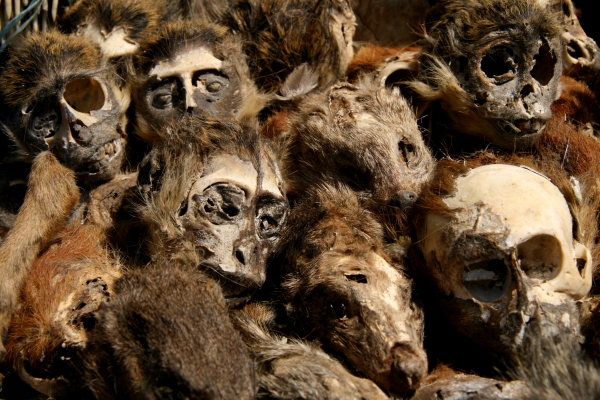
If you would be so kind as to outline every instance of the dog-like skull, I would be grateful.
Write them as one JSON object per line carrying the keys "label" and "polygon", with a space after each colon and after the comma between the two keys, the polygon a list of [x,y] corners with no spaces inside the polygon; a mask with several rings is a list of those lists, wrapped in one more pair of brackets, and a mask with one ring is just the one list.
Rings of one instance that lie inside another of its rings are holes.
{"label": "dog-like skull", "polygon": [[540,335],[557,340],[579,340],[579,320],[576,302],[587,295],[591,287],[592,262],[590,251],[573,239],[571,215],[566,201],[558,189],[545,177],[529,169],[507,165],[488,165],[471,170],[467,175],[456,179],[456,193],[442,200],[451,210],[450,215],[432,213],[426,216],[426,224],[420,235],[420,248],[427,262],[428,273],[448,307],[448,319],[461,333],[492,353],[514,357],[528,335]]}

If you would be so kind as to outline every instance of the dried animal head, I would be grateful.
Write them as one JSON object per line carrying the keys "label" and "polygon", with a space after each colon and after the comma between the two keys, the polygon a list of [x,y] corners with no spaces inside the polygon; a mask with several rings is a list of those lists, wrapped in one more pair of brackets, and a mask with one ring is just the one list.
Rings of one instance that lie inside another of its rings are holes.
{"label": "dried animal head", "polygon": [[37,390],[50,396],[54,396],[76,391],[81,387],[80,377],[77,372],[80,351],[88,345],[88,336],[96,322],[94,314],[103,304],[109,302],[114,294],[113,284],[121,275],[120,267],[98,243],[101,238],[100,232],[94,226],[77,224],[66,229],[57,242],[38,258],[24,287],[19,306],[11,322],[7,344],[7,360],[25,382]]}
{"label": "dried animal head", "polygon": [[308,332],[320,340],[326,348],[344,357],[351,365],[385,390],[404,395],[415,390],[427,371],[427,358],[423,349],[423,314],[412,298],[412,284],[399,265],[392,263],[382,248],[383,230],[369,211],[365,210],[351,190],[324,186],[310,192],[298,206],[294,208],[273,264],[282,268],[283,278],[282,288],[291,314]]}
{"label": "dried animal head", "polygon": [[244,40],[244,51],[249,57],[249,63],[253,77],[260,89],[270,92],[277,92],[288,75],[296,68],[306,63],[319,77],[318,88],[323,89],[345,77],[346,70],[353,56],[353,38],[356,19],[349,0],[238,0],[225,14],[222,20],[224,24],[240,34]]}
{"label": "dried animal head", "polygon": [[139,182],[149,190],[142,210],[142,217],[147,223],[152,236],[150,254],[167,253],[176,258],[179,253],[191,252],[197,255],[197,267],[210,274],[223,285],[226,296],[231,297],[249,293],[264,283],[266,272],[265,259],[277,241],[289,207],[284,195],[283,182],[273,153],[254,130],[241,128],[237,123],[210,121],[191,117],[183,120],[170,131],[168,141],[155,145],[140,173]]}
{"label": "dried animal head", "polygon": [[[590,251],[573,238],[573,223],[569,206],[560,191],[546,177],[527,168],[497,164],[476,168],[461,177],[460,169],[445,164],[447,171],[423,200],[425,217],[419,230],[419,245],[427,264],[425,274],[434,288],[436,300],[444,310],[445,318],[462,334],[489,352],[509,360],[517,359],[527,338],[542,336],[556,341],[577,342],[580,338],[580,323],[577,302],[587,296],[592,284],[592,261]],[[450,184],[455,181],[453,189],[439,187]]]}
{"label": "dried animal head", "polygon": [[316,182],[323,181],[332,184],[339,181],[375,200],[380,205],[389,205],[402,208],[412,205],[433,168],[434,161],[424,142],[413,113],[406,101],[397,90],[379,89],[375,82],[365,79],[356,85],[340,84],[334,86],[324,93],[310,96],[299,107],[299,111],[291,118],[288,157],[286,169],[292,192],[304,190]]}
{"label": "dried animal head", "polygon": [[559,18],[562,19],[563,30],[562,34],[563,40],[563,48],[564,66],[567,72],[571,74],[586,70],[593,69],[597,71],[600,66],[600,50],[596,42],[585,33],[580,24],[575,11],[575,7],[572,0],[537,0],[544,6],[553,12],[559,13]]}
{"label": "dried animal head", "polygon": [[508,150],[529,147],[538,140],[551,114],[550,105],[561,95],[559,82],[562,71],[562,48],[559,23],[553,14],[538,4],[537,0],[516,1],[506,0],[494,0],[476,1],[472,0],[454,1],[447,0],[439,3],[441,18],[432,25],[422,43],[426,55],[423,60],[420,81],[411,86],[426,101],[440,101],[444,110],[451,118],[456,131],[479,138]]}
{"label": "dried animal head", "polygon": [[84,380],[96,398],[107,399],[123,398],[152,400],[169,399],[242,399],[249,400],[255,398],[254,367],[244,343],[232,324],[227,312],[227,307],[218,284],[201,273],[184,271],[167,264],[157,268],[137,269],[129,272],[115,284],[114,299],[97,313],[98,323],[91,335],[90,342],[84,353]]}
{"label": "dried animal head", "polygon": [[206,116],[219,119],[243,119],[255,117],[262,108],[263,103],[250,79],[245,57],[242,52],[239,39],[222,26],[202,21],[180,23],[169,23],[141,44],[139,53],[134,57],[135,75],[132,92],[135,111],[135,133],[143,139],[149,141],[156,141],[164,136],[164,128],[171,121],[178,120],[186,113],[198,116]]}
{"label": "dried animal head", "polygon": [[67,167],[73,169],[80,180],[90,182],[110,179],[120,171],[125,158],[125,147],[127,143],[125,111],[129,104],[128,95],[117,88],[115,75],[105,62],[98,48],[84,39],[52,32],[29,35],[22,44],[13,48],[7,65],[0,78],[0,85],[9,110],[6,114],[12,138],[21,149],[23,158],[30,159],[41,151],[50,149]]}
{"label": "dried animal head", "polygon": [[98,45],[105,56],[109,58],[117,57],[136,52],[142,40],[159,26],[160,22],[166,18],[176,2],[153,0],[138,1],[134,0],[83,0],[77,2],[71,7],[67,11],[61,19],[61,26],[63,30],[83,37]]}

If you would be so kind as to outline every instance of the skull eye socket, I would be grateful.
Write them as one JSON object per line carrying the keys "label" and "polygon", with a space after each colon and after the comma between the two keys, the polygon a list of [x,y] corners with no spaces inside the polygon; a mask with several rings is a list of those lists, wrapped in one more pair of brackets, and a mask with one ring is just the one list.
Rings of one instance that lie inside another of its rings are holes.
{"label": "skull eye socket", "polygon": [[560,243],[555,237],[547,235],[538,235],[517,246],[517,257],[520,262],[520,269],[530,278],[544,280],[544,281],[553,279],[558,275],[562,261],[562,253]]}
{"label": "skull eye socket", "polygon": [[494,302],[500,300],[507,293],[511,280],[511,274],[509,269],[503,259],[492,259],[471,264],[466,266],[463,272],[462,280],[465,288],[475,299],[484,302]]}
{"label": "skull eye socket", "polygon": [[367,284],[368,282],[366,275],[357,273],[355,274],[346,273],[344,275],[347,280],[354,281],[354,282]]}
{"label": "skull eye socket", "polygon": [[196,203],[199,211],[206,216],[209,221],[217,225],[221,224],[230,223],[236,219],[241,214],[245,201],[245,192],[237,186],[226,183],[217,183],[206,188],[202,195],[194,195],[193,199]]}
{"label": "skull eye socket", "polygon": [[229,85],[229,79],[223,74],[216,70],[207,70],[195,72],[192,81],[195,86],[201,88],[203,87],[208,93],[212,94],[216,94],[220,92],[224,89]]}
{"label": "skull eye socket", "polygon": [[284,201],[270,197],[264,197],[257,203],[256,222],[257,229],[259,236],[263,239],[267,239],[272,238],[278,235],[286,218],[287,210],[287,206]]}
{"label": "skull eye socket", "polygon": [[179,81],[175,78],[169,78],[168,80],[164,81],[158,86],[152,89],[151,94],[152,98],[151,102],[153,107],[157,109],[169,109],[173,108],[177,106],[179,102]]}
{"label": "skull eye socket", "polygon": [[490,49],[481,61],[481,69],[484,74],[496,84],[501,84],[509,81],[515,78],[517,66],[519,62],[519,58],[511,48],[504,46],[498,46]]}
{"label": "skull eye socket", "polygon": [[410,166],[411,161],[416,157],[416,150],[413,144],[412,144],[405,140],[399,142],[399,149],[402,156],[406,164]]}
{"label": "skull eye socket", "polygon": [[80,78],[70,81],[66,86],[64,96],[65,101],[74,109],[79,112],[86,113],[93,111],[102,109],[106,99],[104,91],[100,82],[92,78]]}
{"label": "skull eye socket", "polygon": [[545,86],[550,82],[554,75],[554,68],[557,61],[552,52],[550,48],[547,44],[543,44],[534,58],[535,64],[531,72],[531,76],[543,86]]}
{"label": "skull eye socket", "polygon": [[333,318],[338,319],[344,319],[348,318],[348,311],[344,303],[340,302],[334,302],[330,304],[330,308]]}

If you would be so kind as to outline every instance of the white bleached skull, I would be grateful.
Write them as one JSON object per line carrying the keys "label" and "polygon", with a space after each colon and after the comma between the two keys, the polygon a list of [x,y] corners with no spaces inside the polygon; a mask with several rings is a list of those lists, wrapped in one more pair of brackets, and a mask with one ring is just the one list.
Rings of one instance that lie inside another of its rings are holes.
{"label": "white bleached skull", "polygon": [[550,10],[559,13],[563,22],[563,31],[562,33],[564,49],[563,53],[565,69],[569,72],[578,72],[583,69],[593,68],[597,70],[600,66],[600,50],[594,40],[587,35],[581,26],[576,14],[574,3],[570,0],[539,0],[539,2]]}
{"label": "white bleached skull", "polygon": [[576,302],[585,298],[591,287],[592,262],[590,251],[573,239],[572,220],[568,205],[559,190],[545,177],[526,168],[506,165],[488,165],[471,170],[467,175],[456,179],[456,193],[442,200],[451,210],[450,215],[428,214],[421,232],[419,245],[427,263],[427,273],[433,281],[440,298],[444,298],[447,306],[447,319],[463,334],[490,352],[513,358],[522,346],[527,336],[540,335],[557,340],[579,340],[579,316]]}
{"label": "white bleached skull", "polygon": [[9,122],[15,140],[25,155],[31,157],[40,152],[49,149],[68,167],[74,170],[80,180],[89,182],[111,179],[119,172],[124,161],[127,136],[124,129],[126,122],[125,112],[129,103],[128,96],[119,90],[114,83],[114,74],[105,63],[98,48],[82,39],[50,32],[29,37],[21,48],[16,49],[2,76],[4,95],[12,109]]}

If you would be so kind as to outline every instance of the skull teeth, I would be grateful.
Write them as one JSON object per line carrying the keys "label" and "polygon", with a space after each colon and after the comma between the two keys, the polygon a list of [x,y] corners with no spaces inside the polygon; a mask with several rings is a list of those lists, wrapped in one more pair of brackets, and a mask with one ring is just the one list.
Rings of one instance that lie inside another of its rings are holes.
{"label": "skull teeth", "polygon": [[120,150],[120,146],[119,139],[116,139],[103,145],[96,153],[98,161],[102,164],[108,163]]}

